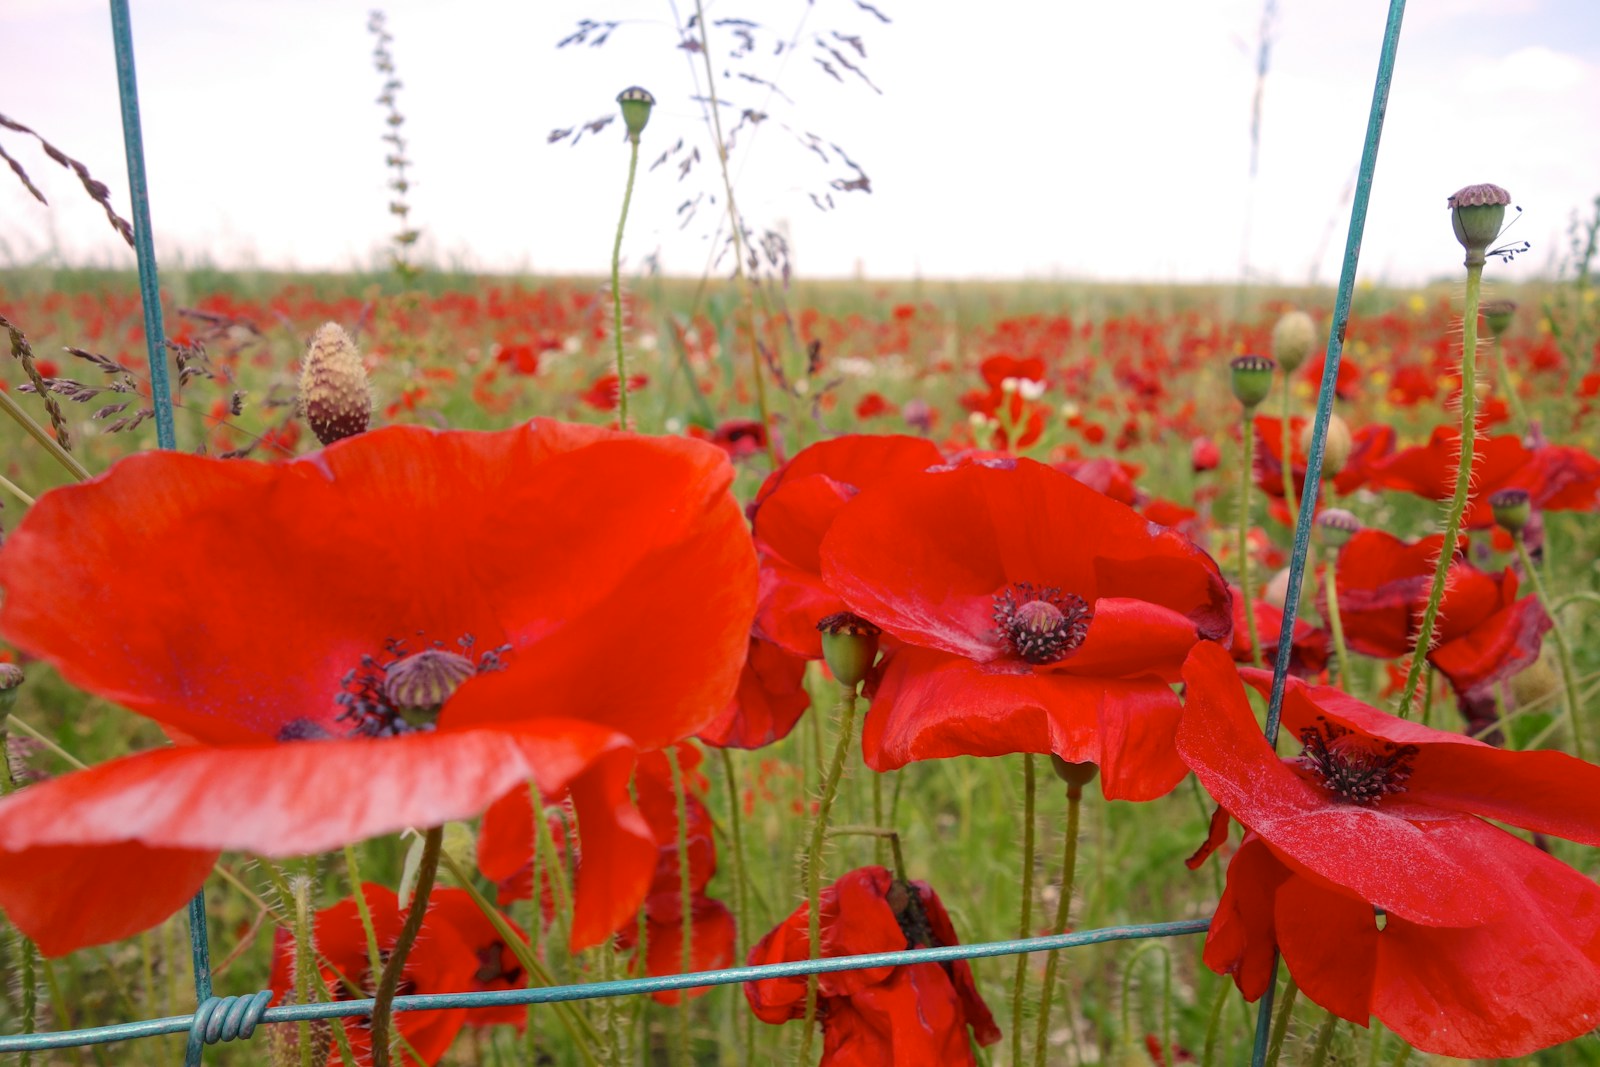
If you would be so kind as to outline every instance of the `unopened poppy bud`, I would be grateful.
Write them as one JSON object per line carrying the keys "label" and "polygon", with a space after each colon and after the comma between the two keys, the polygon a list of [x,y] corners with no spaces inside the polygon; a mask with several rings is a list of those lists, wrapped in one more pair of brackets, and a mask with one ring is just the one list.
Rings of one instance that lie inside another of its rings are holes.
{"label": "unopened poppy bud", "polygon": [[1505,489],[1492,494],[1489,499],[1496,524],[1512,534],[1519,534],[1527,525],[1531,516],[1531,498],[1527,491],[1519,489]]}
{"label": "unopened poppy bud", "polygon": [[1286,603],[1291,571],[1286,567],[1276,572],[1262,590],[1258,599],[1282,611]]}
{"label": "unopened poppy bud", "polygon": [[473,870],[476,865],[476,833],[467,823],[459,821],[445,822],[441,845],[443,854],[448,856],[461,870]]}
{"label": "unopened poppy bud", "polygon": [[1092,762],[1070,762],[1053,753],[1050,756],[1052,769],[1058,778],[1067,784],[1070,790],[1082,788],[1092,782],[1098,775],[1098,765]]}
{"label": "unopened poppy bud", "polygon": [[320,327],[313,338],[303,363],[299,383],[299,401],[300,411],[316,437],[324,446],[365,431],[369,426],[373,403],[365,369],[356,345],[338,324],[330,322]]}
{"label": "unopened poppy bud", "polygon": [[1215,469],[1220,464],[1221,458],[1220,449],[1209,437],[1195,437],[1191,443],[1191,466],[1196,473]]}
{"label": "unopened poppy bud", "polygon": [[1246,355],[1231,360],[1231,385],[1234,395],[1246,409],[1253,409],[1270,394],[1276,364],[1271,358],[1255,355]]}
{"label": "unopened poppy bud", "polygon": [[1466,262],[1468,266],[1484,264],[1486,250],[1499,234],[1504,222],[1505,208],[1512,201],[1506,189],[1488,183],[1466,186],[1448,198],[1447,203],[1452,212],[1452,224],[1455,235],[1467,252]]}
{"label": "unopened poppy bud", "polygon": [[641,87],[635,85],[622,91],[616,99],[620,106],[628,138],[632,142],[637,143],[649,120],[655,101],[653,95]]}
{"label": "unopened poppy bud", "polygon": [[1492,336],[1498,339],[1509,329],[1518,305],[1510,300],[1483,301],[1480,305],[1480,311]]}
{"label": "unopened poppy bud", "polygon": [[1316,336],[1314,323],[1310,315],[1301,310],[1292,310],[1281,316],[1275,325],[1272,336],[1272,348],[1273,356],[1286,372],[1291,374],[1301,366],[1315,344]]}
{"label": "unopened poppy bud", "polygon": [[[1321,473],[1326,478],[1342,471],[1353,448],[1353,438],[1347,423],[1337,413],[1331,413],[1327,424]],[[1314,424],[1308,423],[1300,433],[1300,448],[1309,455]]]}
{"label": "unopened poppy bud", "polygon": [[0,663],[0,715],[7,714],[15,704],[21,686],[24,680],[24,672],[13,663]]}
{"label": "unopened poppy bud", "polygon": [[824,618],[818,622],[824,658],[831,673],[840,683],[853,690],[866,676],[876,659],[881,631],[877,626],[850,612],[839,612]]}
{"label": "unopened poppy bud", "polygon": [[1341,548],[1362,526],[1358,518],[1350,511],[1338,508],[1329,508],[1321,512],[1316,518],[1316,527],[1320,531],[1323,542],[1330,548]]}

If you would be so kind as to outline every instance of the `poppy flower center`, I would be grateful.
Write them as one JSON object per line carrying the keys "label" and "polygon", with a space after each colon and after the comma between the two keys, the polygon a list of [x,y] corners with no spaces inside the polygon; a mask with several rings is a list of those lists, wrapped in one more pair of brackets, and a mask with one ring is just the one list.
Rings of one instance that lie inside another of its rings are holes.
{"label": "poppy flower center", "polygon": [[994,597],[993,616],[999,634],[1019,657],[1032,664],[1047,664],[1057,662],[1079,646],[1086,637],[1093,615],[1086,601],[1073,593],[1065,593],[1057,587],[1038,587],[1026,582],[1016,583]]}
{"label": "poppy flower center", "polygon": [[1303,729],[1299,735],[1304,747],[1298,761],[1328,789],[1349,802],[1364,806],[1374,806],[1382,797],[1403,791],[1412,771],[1412,760],[1420,750],[1414,745],[1399,745],[1362,737],[1341,726],[1319,717],[1319,725]]}
{"label": "poppy flower center", "polygon": [[403,641],[391,639],[385,643],[386,659],[363,655],[360,666],[347,672],[341,680],[342,691],[334,699],[341,709],[337,720],[349,724],[349,736],[384,737],[433,730],[439,709],[465,680],[479,673],[504,669],[503,655],[512,647],[508,644],[483,652],[475,662],[471,655],[476,640],[469,634],[458,639],[454,652],[436,640],[431,647],[415,652],[408,651]]}
{"label": "poppy flower center", "polygon": [[915,888],[905,881],[894,880],[885,895],[885,900],[894,915],[904,937],[908,949],[938,947],[940,943],[933,932],[921,899]]}

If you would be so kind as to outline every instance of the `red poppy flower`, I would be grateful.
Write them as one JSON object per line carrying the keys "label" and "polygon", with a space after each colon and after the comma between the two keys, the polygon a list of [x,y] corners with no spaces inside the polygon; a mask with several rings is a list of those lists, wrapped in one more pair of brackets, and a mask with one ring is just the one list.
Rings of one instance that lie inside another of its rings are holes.
{"label": "red poppy flower", "polygon": [[[607,373],[596,378],[589,388],[578,397],[585,405],[600,411],[614,411],[620,402],[620,378],[614,373]],[[649,382],[648,376],[641,374],[633,374],[628,377],[629,392],[643,389]]]}
{"label": "red poppy flower", "polygon": [[[1515,1057],[1577,1037],[1600,1022],[1600,885],[1486,820],[1492,819],[1593,845],[1600,844],[1600,768],[1555,751],[1511,752],[1395,718],[1333,689],[1291,681],[1283,705],[1283,728],[1306,746],[1298,759],[1279,759],[1262,736],[1233,663],[1222,648],[1202,644],[1185,664],[1186,706],[1176,742],[1185,759],[1224,811],[1250,831],[1229,865],[1227,885],[1206,940],[1204,960],[1216,973],[1230,974],[1248,1000],[1262,996],[1270,979],[1273,951],[1279,951],[1304,995],[1339,1016],[1364,1026],[1372,1014],[1421,1051],[1460,1057]],[[1228,821],[1220,816],[1193,866],[1226,840]],[[1251,672],[1262,689],[1271,685],[1267,672]]]}
{"label": "red poppy flower", "polygon": [[784,738],[791,732],[798,719],[810,707],[811,697],[804,684],[807,660],[769,641],[752,637],[734,698],[722,713],[697,734],[698,739],[714,746],[747,749],[761,748]]}
{"label": "red poppy flower", "polygon": [[[1463,547],[1459,547],[1451,565],[1428,660],[1447,677],[1458,694],[1468,699],[1494,682],[1514,674],[1537,659],[1543,635],[1552,623],[1533,595],[1517,600],[1518,580],[1510,567],[1497,577],[1467,563]],[[1434,535],[1409,544],[1383,531],[1369,528],[1356,533],[1340,550],[1335,576],[1344,632],[1350,649],[1375,657],[1392,658],[1410,654],[1426,604],[1444,535]]]}
{"label": "red poppy flower", "polygon": [[134,755],[38,785],[0,801],[0,907],[50,955],[131,935],[164,919],[196,892],[222,849],[281,856],[318,852],[369,836],[471,816],[533,778],[548,796],[570,791],[586,838],[572,929],[576,945],[595,944],[633,912],[649,884],[655,842],[626,797],[634,747],[655,748],[694,733],[731,698],[752,610],[755,561],[722,452],[701,444],[542,421],[498,434],[394,428],[357,435],[297,461],[270,465],[161,453],[132,456],[101,477],[42,497],[0,552],[0,632],[20,648],[56,664],[68,680],[149,717],[197,743]]}
{"label": "red poppy flower", "polygon": [[[682,973],[682,918],[683,892],[678,844],[677,796],[667,755],[658,751],[641,755],[633,778],[638,802],[655,842],[657,863],[642,907],[647,939],[645,972],[651,976]],[[733,961],[735,928],[732,915],[721,902],[707,896],[705,890],[715,872],[717,863],[710,811],[702,798],[709,785],[698,769],[703,754],[691,744],[676,745],[685,781],[690,900],[692,965],[694,970],[710,970],[729,965]],[[478,867],[485,876],[499,883],[501,904],[532,896],[532,800],[524,789],[492,805],[483,818],[478,847]],[[623,949],[633,949],[638,941],[638,916],[630,914],[616,929]],[[553,911],[553,893],[548,878],[541,878],[541,905],[547,921]],[[568,852],[565,826],[553,820],[551,827],[559,856]],[[672,990],[652,994],[661,1004],[677,1003],[682,991]],[[689,990],[690,997],[708,991],[705,987]]]}
{"label": "red poppy flower", "polygon": [[1141,503],[1146,495],[1136,486],[1136,480],[1143,471],[1139,466],[1106,457],[1094,458],[1056,463],[1051,465],[1080,482],[1120,503],[1133,507]]}
{"label": "red poppy flower", "polygon": [[[982,1046],[998,1041],[1001,1034],[977,989],[966,960],[820,974],[818,981],[817,1017],[824,1031],[823,1067],[876,1067],[890,1063],[959,1065],[976,1063],[967,1031]],[[898,881],[883,867],[871,866],[849,872],[821,891],[821,958],[960,944],[952,924],[937,894],[925,882]],[[773,1025],[805,1017],[806,976],[747,982],[744,992],[758,1018]],[[804,904],[752,947],[748,960],[751,966],[810,959],[809,904]]]}
{"label": "red poppy flower", "polygon": [[1397,434],[1392,427],[1385,424],[1373,423],[1356,428],[1352,434],[1352,448],[1344,466],[1332,479],[1332,483],[1338,494],[1345,495],[1369,484],[1376,466],[1393,454]]}
{"label": "red poppy flower", "polygon": [[857,403],[854,410],[857,419],[868,419],[884,414],[890,410],[890,405],[880,393],[874,391],[866,394]]}
{"label": "red poppy flower", "polygon": [[822,658],[817,622],[844,609],[843,601],[821,580],[819,546],[837,514],[860,490],[923,470],[943,460],[937,448],[928,440],[906,436],[849,435],[811,445],[767,478],[751,507],[753,532],[761,557],[760,590],[754,634],[806,660]]}
{"label": "red poppy flower", "polygon": [[[1600,493],[1600,461],[1577,447],[1545,445],[1529,450],[1515,434],[1477,439],[1473,464],[1471,493],[1463,520],[1465,529],[1484,529],[1494,524],[1490,497],[1504,489],[1526,490],[1534,507],[1545,510],[1592,510]],[[1448,426],[1437,427],[1426,445],[1400,450],[1373,468],[1371,482],[1374,487],[1401,490],[1439,501],[1452,497],[1460,447],[1460,431]]]}
{"label": "red poppy flower", "polygon": [[[356,901],[352,897],[316,913],[313,925],[318,969],[334,1001],[361,999],[372,996],[380,978],[370,967],[369,945]],[[460,992],[470,988],[479,962],[473,950],[443,913],[431,906],[401,974],[399,992],[403,995]],[[441,1059],[469,1017],[465,1008],[395,1013],[394,1031],[415,1054],[399,1057],[404,1063],[431,1065]],[[406,919],[394,891],[370,882],[361,887],[380,948],[393,945]],[[269,985],[278,1003],[291,1003],[295,977],[296,942],[288,929],[281,927],[276,932]],[[369,1063],[373,1052],[369,1017],[355,1017],[344,1020],[346,1034],[357,1063]],[[329,1036],[329,1064],[343,1063],[335,1040]]]}
{"label": "red poppy flower", "polygon": [[[475,992],[526,988],[527,976],[515,952],[504,940],[494,924],[464,889],[436,886],[430,896],[424,930],[431,924],[445,923],[454,928],[474,957],[477,967],[465,990]],[[478,1026],[509,1024],[521,1029],[527,1025],[527,1006],[508,1004],[468,1009],[465,1022]],[[516,934],[527,940],[520,927],[508,917],[501,916]]]}
{"label": "red poppy flower", "polygon": [[864,729],[863,750],[868,765],[881,772],[921,758],[1051,751],[1069,761],[1100,764],[1102,789],[1109,798],[1147,799],[1168,792],[1185,774],[1170,741],[1180,708],[1171,686],[1190,647],[1201,638],[1228,639],[1232,606],[1216,564],[1188,539],[1042,464],[1019,459],[970,463],[900,478],[864,492],[839,513],[822,544],[822,575],[850,609],[900,641],[883,660]]}
{"label": "red poppy flower", "polygon": [[692,425],[688,431],[689,436],[702,440],[707,440],[721,448],[735,460],[747,458],[758,453],[767,447],[767,431],[764,423],[759,420],[747,419],[736,419],[723,422],[711,431]]}
{"label": "red poppy flower", "polygon": [[[1255,439],[1253,481],[1256,486],[1271,496],[1280,498],[1284,496],[1283,456],[1284,452],[1283,424],[1281,419],[1257,414],[1252,423]],[[1298,416],[1290,418],[1292,480],[1297,501],[1302,497],[1307,473],[1307,453],[1301,442],[1302,432],[1307,424],[1307,419]]]}
{"label": "red poppy flower", "polygon": [[1197,473],[1213,470],[1220,464],[1221,454],[1218,445],[1211,439],[1207,437],[1195,437],[1191,442],[1191,466],[1193,471]]}
{"label": "red poppy flower", "polygon": [[[1297,615],[1293,633],[1290,664],[1290,671],[1297,676],[1318,675],[1325,669],[1330,652],[1329,635]],[[1262,645],[1261,661],[1269,665],[1276,662],[1284,612],[1280,607],[1259,597],[1252,597],[1251,603],[1256,617],[1256,633]],[[1230,652],[1236,663],[1252,663],[1254,658],[1249,636],[1250,632],[1240,589],[1230,585],[1229,590],[1233,598],[1233,629]]]}

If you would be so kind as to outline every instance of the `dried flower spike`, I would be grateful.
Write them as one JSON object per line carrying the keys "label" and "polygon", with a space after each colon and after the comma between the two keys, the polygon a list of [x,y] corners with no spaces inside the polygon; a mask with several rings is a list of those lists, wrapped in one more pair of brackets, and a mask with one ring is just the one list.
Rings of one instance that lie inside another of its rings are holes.
{"label": "dried flower spike", "polygon": [[317,438],[324,445],[365,431],[369,426],[373,404],[365,369],[356,345],[338,324],[330,322],[320,327],[312,340],[303,364],[299,384],[299,403],[301,413]]}

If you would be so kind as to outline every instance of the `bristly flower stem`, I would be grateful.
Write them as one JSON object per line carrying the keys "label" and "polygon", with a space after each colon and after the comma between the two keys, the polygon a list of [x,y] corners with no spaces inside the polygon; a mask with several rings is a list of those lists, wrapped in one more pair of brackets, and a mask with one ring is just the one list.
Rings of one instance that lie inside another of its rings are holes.
{"label": "bristly flower stem", "polygon": [[1350,693],[1351,679],[1348,651],[1342,624],[1336,579],[1336,552],[1329,550],[1326,554],[1324,565],[1324,582],[1327,606],[1327,619],[1333,640],[1338,672],[1338,686]]}
{"label": "bristly flower stem", "polygon": [[[668,747],[666,751],[671,770],[676,803],[677,826],[676,843],[679,872],[681,939],[681,971],[686,974],[693,971],[692,939],[694,911],[692,897],[692,876],[688,835],[688,810],[686,781],[676,747]],[[679,1062],[689,1067],[693,1064],[690,1029],[690,999],[688,989],[679,993],[678,1010],[680,1030],[679,1037]],[[641,942],[640,952],[646,948]]]}
{"label": "bristly flower stem", "polygon": [[[1024,753],[1024,816],[1020,886],[1021,899],[1018,938],[1025,939],[1032,935],[1033,868],[1035,861],[1035,835],[1036,771],[1034,753]],[[1023,1008],[1028,962],[1027,954],[1018,954],[1016,959],[1012,993],[1012,1016],[1011,1025],[1012,1063],[1020,1065],[1023,1061],[1022,1034]]]}
{"label": "bristly flower stem", "polygon": [[[1052,934],[1060,934],[1066,931],[1070,914],[1070,904],[1074,889],[1082,791],[1082,785],[1072,784],[1067,789],[1068,813],[1064,848],[1062,880]],[[1035,1025],[1034,1067],[1044,1067],[1046,1061],[1052,1000],[1060,952],[1054,949],[1048,953],[1038,1017]]]}
{"label": "bristly flower stem", "polygon": [[625,226],[634,186],[639,152],[639,137],[630,135],[630,161],[624,198],[615,237],[611,263],[611,283],[614,314],[614,337],[618,382],[618,410],[619,428],[628,430],[628,379],[624,353],[622,299],[620,283],[620,256]]}
{"label": "bristly flower stem", "polygon": [[1461,393],[1460,450],[1454,492],[1446,517],[1443,540],[1428,599],[1416,638],[1410,667],[1405,681],[1397,714],[1404,719],[1409,718],[1423,664],[1432,645],[1435,626],[1470,489],[1475,446],[1476,416],[1475,376],[1478,316],[1483,265],[1482,261],[1468,264],[1463,327],[1463,349],[1461,361]]}
{"label": "bristly flower stem", "polygon": [[1299,502],[1294,483],[1292,458],[1294,443],[1291,433],[1291,388],[1293,375],[1286,371],[1282,376],[1282,409],[1281,432],[1282,458],[1282,481],[1289,519],[1288,526],[1292,545],[1297,530]]}
{"label": "bristly flower stem", "polygon": [[374,1004],[371,1020],[372,1056],[373,1067],[389,1067],[391,1059],[390,1038],[393,1004],[406,961],[423,924],[438,867],[444,832],[441,824],[426,831],[414,892],[406,920],[391,950],[374,995]]}
{"label": "bristly flower stem", "polygon": [[[722,747],[719,751],[729,796],[729,835],[731,839],[733,859],[733,877],[740,921],[736,926],[737,959],[744,960],[747,955],[746,927],[751,921],[749,898],[748,875],[743,843],[741,805],[738,782],[730,749]],[[754,1064],[755,1018],[754,1012],[744,1011],[744,1058],[741,1063]]]}
{"label": "bristly flower stem", "polygon": [[1521,534],[1513,534],[1519,560],[1538,601],[1551,620],[1551,634],[1554,638],[1563,679],[1563,691],[1575,755],[1580,759],[1587,759],[1579,702],[1571,649],[1552,604],[1547,595],[1542,579],[1533,564]]}
{"label": "bristly flower stem", "polygon": [[1251,591],[1251,572],[1248,537],[1250,521],[1254,452],[1253,408],[1245,407],[1242,421],[1243,455],[1238,533],[1240,591],[1250,644],[1252,665],[1259,668],[1263,665],[1263,661]]}
{"label": "bristly flower stem", "polygon": [[[853,686],[846,691],[834,752],[825,774],[817,813],[813,822],[805,869],[809,909],[809,960],[821,958],[821,930],[820,899],[822,880],[822,854],[832,808],[845,762],[852,744],[855,724],[856,693]],[[805,1067],[809,1064],[814,1035],[817,1006],[818,976],[814,973],[808,976],[803,1033],[797,1063]]]}

